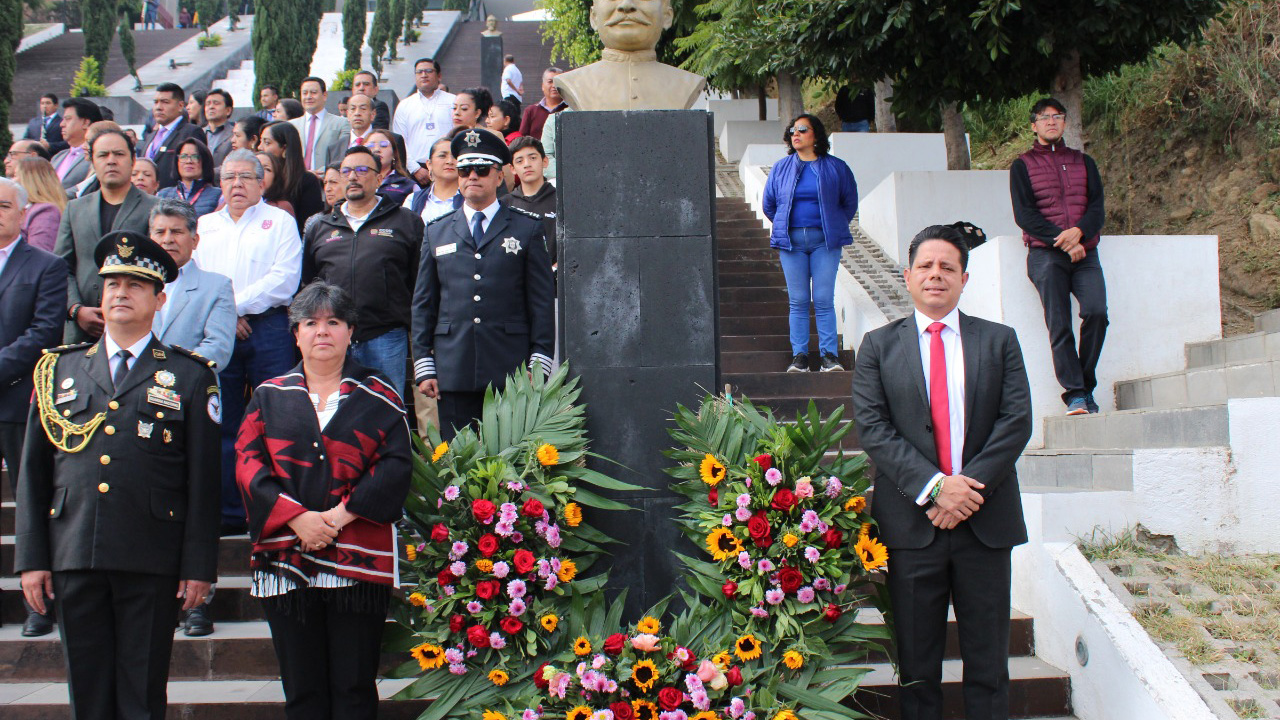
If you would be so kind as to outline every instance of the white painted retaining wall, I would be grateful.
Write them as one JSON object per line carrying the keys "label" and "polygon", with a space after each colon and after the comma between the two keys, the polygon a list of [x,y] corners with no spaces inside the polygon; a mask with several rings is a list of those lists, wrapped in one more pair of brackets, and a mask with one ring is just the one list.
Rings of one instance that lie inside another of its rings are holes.
{"label": "white painted retaining wall", "polygon": [[831,134],[831,153],[843,160],[850,166],[858,186],[860,200],[865,197],[891,173],[913,171],[944,171],[948,168],[943,134],[921,133],[862,133],[840,132]]}
{"label": "white painted retaining wall", "polygon": [[[1217,236],[1103,236],[1099,249],[1108,291],[1109,329],[1098,370],[1098,385],[1094,395],[1103,410],[1114,409],[1114,382],[1184,369],[1186,343],[1216,339],[1221,336]],[[971,254],[969,266],[970,279],[959,304],[962,311],[1014,327],[1018,334],[1031,386],[1034,420],[1032,446],[1040,445],[1044,416],[1064,413],[1061,390],[1055,378],[1040,299],[1026,274],[1027,251],[1019,235],[994,237]]]}
{"label": "white painted retaining wall", "polygon": [[[708,96],[704,94],[705,100],[701,99],[694,105],[694,109],[705,109],[713,113],[714,134],[717,138],[722,135],[727,122],[740,121],[759,121],[759,112],[758,99],[733,99]],[[775,136],[780,137],[782,130],[778,116],[778,99],[766,99],[766,121],[771,121],[775,128]]]}
{"label": "white painted retaining wall", "polygon": [[899,265],[906,266],[908,245],[917,232],[928,226],[966,220],[982,228],[988,236],[1017,235],[1021,232],[1014,220],[1009,196],[1007,171],[943,171],[894,172],[885,177],[876,187],[864,190],[860,205],[859,222],[868,235]]}
{"label": "white painted retaining wall", "polygon": [[717,117],[715,123],[721,128],[718,134],[718,144],[721,154],[730,162],[740,162],[748,146],[759,144],[767,144],[776,145],[781,155],[785,154],[785,146],[781,144],[782,126],[776,121],[761,122],[753,120],[720,122]]}

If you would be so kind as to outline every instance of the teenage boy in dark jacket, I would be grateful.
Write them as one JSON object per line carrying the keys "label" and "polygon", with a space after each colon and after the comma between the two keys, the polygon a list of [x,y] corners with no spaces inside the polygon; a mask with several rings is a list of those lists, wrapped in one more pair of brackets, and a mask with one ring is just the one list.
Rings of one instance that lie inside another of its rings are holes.
{"label": "teenage boy in dark jacket", "polygon": [[513,166],[520,186],[508,194],[507,201],[510,205],[527,210],[542,217],[548,252],[554,269],[558,263],[556,240],[556,210],[557,204],[556,187],[546,180],[544,174],[549,162],[542,143],[535,138],[524,136],[514,139],[510,146]]}
{"label": "teenage boy in dark jacket", "polygon": [[350,353],[356,362],[379,371],[403,395],[408,364],[410,311],[419,262],[419,250],[424,234],[424,223],[417,214],[377,195],[381,161],[365,146],[348,148],[339,168],[345,201],[310,225],[304,238],[302,280],[304,285],[318,278],[342,287],[355,301],[359,317]]}

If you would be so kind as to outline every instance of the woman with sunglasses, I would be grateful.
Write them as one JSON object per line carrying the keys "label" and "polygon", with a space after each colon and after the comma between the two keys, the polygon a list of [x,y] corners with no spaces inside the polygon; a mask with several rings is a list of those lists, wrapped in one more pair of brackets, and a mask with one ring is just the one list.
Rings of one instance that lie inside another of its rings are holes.
{"label": "woman with sunglasses", "polygon": [[792,121],[783,133],[789,154],[775,163],[769,174],[763,197],[763,211],[772,224],[770,247],[778,249],[788,291],[790,340],[793,356],[787,372],[809,372],[809,307],[812,302],[818,333],[820,370],[824,372],[844,370],[839,361],[834,303],[834,286],[843,246],[853,242],[849,226],[857,211],[858,195],[854,176],[847,164],[829,154],[830,143],[822,123],[812,114],[801,114]]}
{"label": "woman with sunglasses", "polygon": [[164,199],[177,199],[191,205],[198,217],[216,210],[222,198],[221,188],[214,178],[213,156],[205,144],[195,139],[187,139],[180,145],[174,159],[176,173],[179,181],[176,185],[159,190],[157,197]]}
{"label": "woman with sunglasses", "polygon": [[405,166],[405,146],[402,137],[387,129],[376,129],[371,131],[365,144],[378,158],[381,164],[382,181],[376,193],[397,204],[401,204],[416,190],[416,183],[409,178]]}

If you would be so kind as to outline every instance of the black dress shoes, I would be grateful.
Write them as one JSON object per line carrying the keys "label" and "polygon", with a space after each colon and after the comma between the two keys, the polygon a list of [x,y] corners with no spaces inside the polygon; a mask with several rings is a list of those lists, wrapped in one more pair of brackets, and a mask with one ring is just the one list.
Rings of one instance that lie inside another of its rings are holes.
{"label": "black dress shoes", "polygon": [[209,615],[209,606],[207,602],[189,610],[184,623],[184,634],[189,637],[202,637],[212,634],[214,630],[214,625]]}
{"label": "black dress shoes", "polygon": [[23,626],[21,633],[22,637],[38,637],[46,635],[52,632],[54,628],[54,622],[47,616],[34,611],[29,611],[27,618]]}

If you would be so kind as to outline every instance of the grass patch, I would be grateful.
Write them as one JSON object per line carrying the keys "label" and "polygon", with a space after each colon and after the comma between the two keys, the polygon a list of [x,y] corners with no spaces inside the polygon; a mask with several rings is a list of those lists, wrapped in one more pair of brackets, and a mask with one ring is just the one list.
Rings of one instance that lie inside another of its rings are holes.
{"label": "grass patch", "polygon": [[1215,662],[1221,658],[1221,652],[1204,638],[1197,623],[1190,618],[1174,615],[1167,604],[1156,602],[1148,602],[1133,609],[1134,617],[1150,635],[1160,641],[1175,647],[1194,665],[1205,665]]}
{"label": "grass patch", "polygon": [[1107,561],[1121,559],[1143,558],[1156,559],[1164,556],[1140,541],[1132,528],[1115,534],[1109,533],[1096,527],[1087,537],[1077,537],[1078,548],[1089,561]]}

